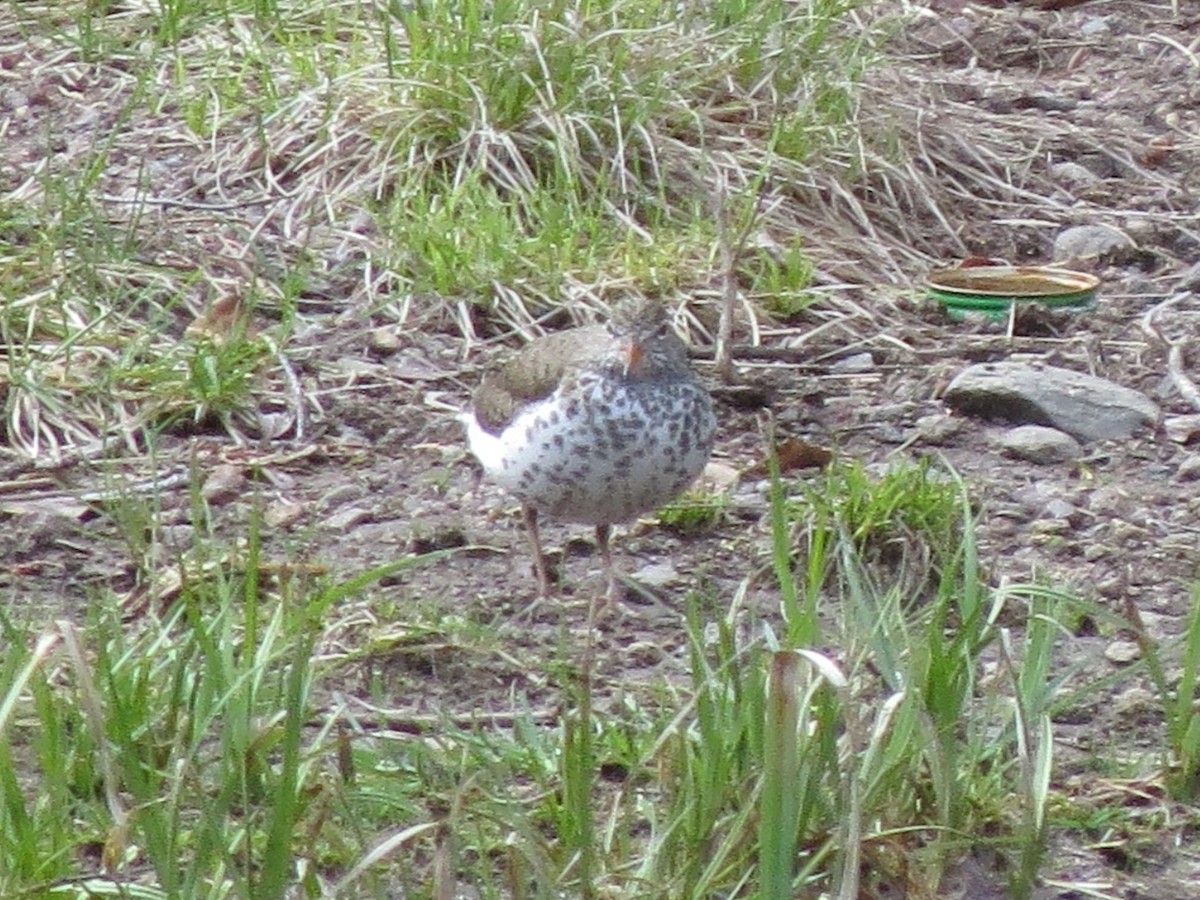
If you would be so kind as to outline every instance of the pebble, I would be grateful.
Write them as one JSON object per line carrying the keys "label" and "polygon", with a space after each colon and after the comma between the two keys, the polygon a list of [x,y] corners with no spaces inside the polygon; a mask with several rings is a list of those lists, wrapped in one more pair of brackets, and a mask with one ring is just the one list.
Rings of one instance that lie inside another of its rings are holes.
{"label": "pebble", "polygon": [[1183,291],[1187,291],[1200,292],[1200,262],[1197,262],[1182,274],[1179,279],[1178,290]]}
{"label": "pebble", "polygon": [[179,551],[192,546],[195,535],[195,526],[189,523],[181,523],[165,526],[161,529],[159,537],[163,545]]}
{"label": "pebble", "polygon": [[358,507],[348,507],[330,516],[322,522],[322,527],[331,531],[348,531],[368,519],[371,515],[371,511]]}
{"label": "pebble", "polygon": [[242,466],[230,464],[220,464],[215,466],[208,472],[201,490],[201,494],[205,501],[214,505],[222,505],[238,498],[245,493],[246,478]]}
{"label": "pebble", "polygon": [[672,583],[678,582],[680,578],[678,570],[669,562],[658,562],[645,565],[631,574],[634,580],[649,587],[662,587]]}
{"label": "pebble", "polygon": [[1089,224],[1070,227],[1059,233],[1054,242],[1053,255],[1056,260],[1083,259],[1096,257],[1121,249],[1132,249],[1135,245],[1131,238],[1121,230],[1112,226],[1100,224]]}
{"label": "pebble", "polygon": [[1058,536],[1069,533],[1073,530],[1070,522],[1066,519],[1048,518],[1034,521],[1028,524],[1028,532],[1033,537]]}
{"label": "pebble", "polygon": [[1163,423],[1164,430],[1168,439],[1176,443],[1187,445],[1200,439],[1200,414],[1189,414],[1185,415],[1172,416],[1165,419]]}
{"label": "pebble", "polygon": [[1055,164],[1050,167],[1050,173],[1052,177],[1061,182],[1077,186],[1089,186],[1097,183],[1101,180],[1096,174],[1082,165],[1072,162],[1064,162]]}
{"label": "pebble", "polygon": [[1080,444],[1068,434],[1057,429],[1039,425],[1023,425],[1005,432],[1000,438],[1000,444],[1005,455],[1043,465],[1072,461],[1078,459],[1082,451]]}
{"label": "pebble", "polygon": [[343,483],[334,487],[323,496],[319,502],[320,507],[327,510],[345,503],[358,500],[364,496],[366,492],[364,487],[357,483]]}
{"label": "pebble", "polygon": [[1122,665],[1132,663],[1141,657],[1141,649],[1138,642],[1119,640],[1111,642],[1105,649],[1104,654],[1109,661]]}
{"label": "pebble", "polygon": [[859,352],[835,361],[830,367],[830,373],[847,374],[870,372],[875,366],[873,356],[868,352]]}
{"label": "pebble", "polygon": [[401,346],[401,341],[395,327],[378,327],[370,331],[368,338],[368,346],[370,350],[381,355],[389,355],[399,350]]}
{"label": "pebble", "polygon": [[271,528],[287,528],[294,524],[302,518],[305,512],[304,504],[288,501],[277,501],[268,505],[263,515],[265,524]]}
{"label": "pebble", "polygon": [[919,417],[915,423],[915,427],[922,440],[931,444],[941,444],[963,431],[967,423],[962,418],[945,414],[930,414]]}
{"label": "pebble", "polygon": [[1181,463],[1176,472],[1176,477],[1181,481],[1187,482],[1200,480],[1200,454],[1192,453]]}

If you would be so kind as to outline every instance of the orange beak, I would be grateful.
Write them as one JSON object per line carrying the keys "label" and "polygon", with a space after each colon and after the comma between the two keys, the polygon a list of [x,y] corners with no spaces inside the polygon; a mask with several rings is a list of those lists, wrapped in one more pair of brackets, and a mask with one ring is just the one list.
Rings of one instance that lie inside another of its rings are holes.
{"label": "orange beak", "polygon": [[644,356],[644,352],[640,343],[636,341],[630,341],[625,352],[625,374],[628,375],[637,373],[641,365]]}

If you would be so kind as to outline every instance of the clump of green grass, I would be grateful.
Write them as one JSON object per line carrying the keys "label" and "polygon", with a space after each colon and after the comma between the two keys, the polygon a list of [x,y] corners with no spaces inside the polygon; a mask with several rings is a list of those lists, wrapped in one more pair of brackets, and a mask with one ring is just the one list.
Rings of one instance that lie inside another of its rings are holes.
{"label": "clump of green grass", "polygon": [[832,563],[828,575],[835,578],[847,575],[823,551],[839,537],[848,541],[862,570],[854,577],[869,578],[881,584],[893,583],[912,603],[938,589],[941,570],[957,565],[956,556],[963,551],[964,527],[961,485],[926,461],[896,464],[879,477],[872,477],[859,462],[827,469],[821,477],[808,481],[799,497],[788,506],[799,558],[808,567],[807,578],[822,578],[811,554]]}
{"label": "clump of green grass", "polygon": [[1164,649],[1159,647],[1148,633],[1135,604],[1130,600],[1125,611],[1125,626],[1132,629],[1142,653],[1142,660],[1148,672],[1163,713],[1166,737],[1162,766],[1168,791],[1174,800],[1190,802],[1200,797],[1200,709],[1197,705],[1197,686],[1200,679],[1200,585],[1193,588],[1193,601],[1181,640],[1180,667],[1175,682],[1168,677]]}
{"label": "clump of green grass", "polygon": [[721,523],[728,507],[728,497],[725,493],[715,494],[700,492],[686,492],[669,505],[658,510],[658,518],[663,526],[680,534],[695,535],[712,531]]}

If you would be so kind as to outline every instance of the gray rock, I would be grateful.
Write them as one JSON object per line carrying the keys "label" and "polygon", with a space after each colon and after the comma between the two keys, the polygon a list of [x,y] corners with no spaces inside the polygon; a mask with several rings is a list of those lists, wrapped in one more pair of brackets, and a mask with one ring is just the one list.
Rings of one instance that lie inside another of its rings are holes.
{"label": "gray rock", "polygon": [[1097,175],[1084,166],[1077,163],[1067,161],[1055,164],[1050,167],[1050,173],[1057,181],[1078,186],[1089,186],[1097,183],[1101,180]]}
{"label": "gray rock", "polygon": [[1082,441],[1108,440],[1126,438],[1141,428],[1154,426],[1160,419],[1160,408],[1145,395],[1105,379],[1061,368],[1015,362],[976,364],[960,373],[947,388],[944,399],[952,407],[964,413],[1006,420],[1021,424],[1039,424],[1059,429]]}
{"label": "gray rock", "polygon": [[1169,416],[1163,421],[1164,432],[1171,441],[1188,446],[1200,439],[1200,414],[1187,414],[1176,416]]}
{"label": "gray rock", "polygon": [[659,562],[645,565],[631,575],[634,580],[649,587],[663,587],[681,580],[678,570],[669,562]]}
{"label": "gray rock", "polygon": [[1077,459],[1081,453],[1081,446],[1073,437],[1057,429],[1039,425],[1023,425],[1008,431],[1000,437],[1000,444],[1005,454],[1012,457],[1040,464],[1053,464]]}
{"label": "gray rock", "polygon": [[1058,93],[1046,92],[1034,92],[1027,95],[1023,100],[1026,105],[1033,108],[1049,112],[1064,112],[1071,111],[1078,107],[1079,102],[1076,98]]}
{"label": "gray rock", "polygon": [[835,373],[846,374],[869,372],[874,368],[874,361],[872,355],[868,352],[860,352],[838,360],[830,366],[830,371]]}
{"label": "gray rock", "polygon": [[347,507],[328,517],[320,525],[327,530],[338,532],[347,532],[369,519],[372,514],[370,510],[358,507]]}
{"label": "gray rock", "polygon": [[1128,235],[1116,227],[1100,224],[1092,224],[1069,227],[1057,235],[1054,242],[1054,260],[1084,259],[1099,256],[1117,250],[1134,248],[1134,243]]}
{"label": "gray rock", "polygon": [[1080,518],[1079,512],[1075,506],[1067,501],[1060,498],[1051,499],[1046,505],[1045,510],[1045,515],[1050,518],[1055,518],[1070,521],[1072,525],[1076,524],[1074,520]]}
{"label": "gray rock", "polygon": [[1125,665],[1135,661],[1141,656],[1141,648],[1135,641],[1118,640],[1112,642],[1106,647],[1104,654],[1107,659],[1119,665]]}
{"label": "gray rock", "polygon": [[201,488],[201,494],[206,501],[215,506],[223,505],[246,495],[247,480],[242,466],[230,464],[219,464],[210,469]]}
{"label": "gray rock", "polygon": [[1192,454],[1187,457],[1180,465],[1175,476],[1181,481],[1195,481],[1200,480],[1200,455]]}
{"label": "gray rock", "polygon": [[1193,265],[1181,275],[1178,286],[1178,290],[1183,291],[1187,291],[1200,292],[1200,261]]}
{"label": "gray rock", "polygon": [[1090,18],[1082,23],[1079,27],[1080,35],[1085,38],[1096,38],[1106,36],[1112,33],[1112,29],[1109,23],[1105,18],[1097,16]]}
{"label": "gray rock", "polygon": [[966,423],[960,418],[944,414],[930,414],[918,418],[914,424],[917,432],[921,439],[927,443],[936,444],[944,443],[963,431]]}

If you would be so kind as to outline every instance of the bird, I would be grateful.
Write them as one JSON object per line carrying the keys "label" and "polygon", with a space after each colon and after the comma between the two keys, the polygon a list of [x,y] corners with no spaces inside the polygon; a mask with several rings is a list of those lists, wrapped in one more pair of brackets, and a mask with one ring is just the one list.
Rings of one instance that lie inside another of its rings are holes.
{"label": "bird", "polygon": [[594,526],[607,586],[605,607],[617,606],[621,594],[612,560],[610,542],[612,527],[666,504],[688,487],[705,467],[713,447],[717,424],[711,397],[689,362],[686,346],[673,329],[663,303],[656,299],[632,298],[616,304],[606,324],[581,326],[543,336],[526,345],[515,357],[485,373],[473,395],[471,409],[465,416],[468,446],[489,479],[519,501],[534,557],[539,600],[551,596],[551,579],[538,528],[539,515],[565,522]]}

